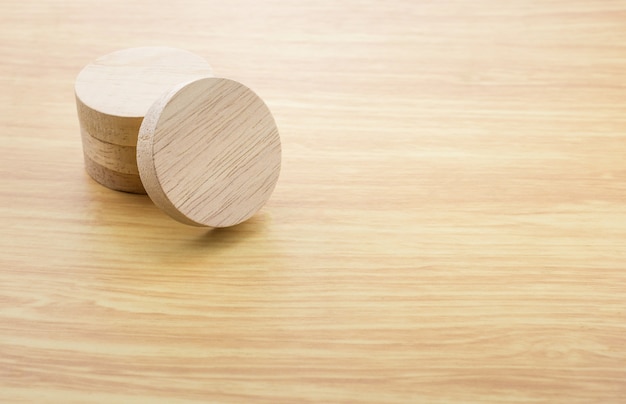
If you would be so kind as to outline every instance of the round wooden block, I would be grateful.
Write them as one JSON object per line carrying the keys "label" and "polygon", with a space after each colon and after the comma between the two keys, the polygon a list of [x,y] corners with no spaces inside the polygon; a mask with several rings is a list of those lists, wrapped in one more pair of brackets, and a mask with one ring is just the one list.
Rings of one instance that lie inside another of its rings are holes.
{"label": "round wooden block", "polygon": [[279,176],[281,161],[281,144],[276,124],[267,106],[253,91],[241,84],[231,80],[220,78],[206,78],[177,86],[161,98],[150,108],[141,126],[137,146],[137,160],[142,183],[154,203],[176,220],[184,223],[201,226],[224,227],[235,225],[249,218],[263,206],[271,195]]}
{"label": "round wooden block", "polygon": [[184,50],[166,47],[141,47],[117,51],[101,57],[85,67],[79,74],[75,83],[75,91],[78,114],[81,127],[92,136],[105,142],[127,146],[136,146],[138,132],[143,118],[150,107],[160,96],[175,85],[204,77],[213,77],[212,69],[206,60],[194,54]]}

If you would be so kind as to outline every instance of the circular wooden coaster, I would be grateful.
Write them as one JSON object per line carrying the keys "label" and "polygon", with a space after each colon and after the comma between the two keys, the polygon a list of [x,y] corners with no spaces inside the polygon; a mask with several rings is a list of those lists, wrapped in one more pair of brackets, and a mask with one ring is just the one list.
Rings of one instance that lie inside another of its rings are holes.
{"label": "circular wooden coaster", "polygon": [[175,219],[184,223],[201,226],[224,227],[235,225],[249,218],[261,208],[269,198],[278,179],[281,162],[281,146],[276,124],[268,108],[255,93],[240,83],[222,78],[205,78],[177,86],[158,100],[147,113],[140,129],[137,147],[137,158],[140,175],[144,187],[155,204]]}
{"label": "circular wooden coaster", "polygon": [[184,50],[166,47],[142,47],[117,51],[101,57],[85,67],[79,74],[75,83],[75,93],[80,124],[90,135],[105,142],[127,146],[136,146],[137,134],[143,118],[150,107],[160,96],[175,85],[203,77],[213,77],[212,70],[207,61],[201,57]]}

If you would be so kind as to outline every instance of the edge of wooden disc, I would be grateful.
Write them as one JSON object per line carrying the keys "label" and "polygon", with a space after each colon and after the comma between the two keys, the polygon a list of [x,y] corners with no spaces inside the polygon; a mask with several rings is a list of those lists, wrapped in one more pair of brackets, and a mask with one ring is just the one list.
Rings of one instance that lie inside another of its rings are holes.
{"label": "edge of wooden disc", "polygon": [[121,173],[102,166],[94,161],[86,154],[84,154],[84,160],[85,168],[90,177],[100,184],[113,190],[138,194],[146,194],[146,191],[139,176],[137,175]]}
{"label": "edge of wooden disc", "polygon": [[81,134],[84,153],[95,163],[111,170],[121,173],[139,176],[139,171],[137,166],[136,153],[136,147],[132,146],[125,146],[104,142],[92,136],[85,130],[81,127]]}
{"label": "edge of wooden disc", "polygon": [[136,146],[139,129],[142,123],[143,117],[121,117],[105,114],[91,108],[82,102],[78,96],[75,96],[78,116],[80,126],[90,134],[94,138],[105,142],[122,146]]}

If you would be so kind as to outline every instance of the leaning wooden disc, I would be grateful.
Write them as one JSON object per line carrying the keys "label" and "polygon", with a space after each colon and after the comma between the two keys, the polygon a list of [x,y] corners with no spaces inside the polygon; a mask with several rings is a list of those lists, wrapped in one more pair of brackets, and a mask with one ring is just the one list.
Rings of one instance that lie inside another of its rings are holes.
{"label": "leaning wooden disc", "polygon": [[267,106],[253,91],[241,84],[231,80],[220,78],[205,78],[178,86],[158,100],[149,110],[140,128],[137,150],[137,161],[142,182],[147,192],[155,204],[175,219],[184,223],[201,226],[224,227],[235,225],[244,221],[256,213],[268,200],[278,179],[281,162],[281,145],[276,124]]}

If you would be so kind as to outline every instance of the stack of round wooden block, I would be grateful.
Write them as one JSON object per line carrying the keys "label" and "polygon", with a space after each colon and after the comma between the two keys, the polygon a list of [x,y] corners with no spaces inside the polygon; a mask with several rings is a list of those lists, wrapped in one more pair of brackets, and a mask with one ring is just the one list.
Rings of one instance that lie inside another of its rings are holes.
{"label": "stack of round wooden block", "polygon": [[77,108],[82,138],[86,170],[98,182],[112,189],[135,193],[146,193],[139,174],[136,156],[137,139],[141,124],[148,110],[159,96],[172,87],[180,83],[204,77],[213,77],[213,71],[206,60],[192,53],[179,49],[163,47],[145,47],[122,50],[103,56],[85,67],[78,76],[75,86]]}
{"label": "stack of round wooden block", "polygon": [[269,198],[277,182],[281,163],[280,139],[273,117],[265,104],[252,90],[233,80],[215,77],[207,61],[187,51],[162,47],[124,49],[102,57],[85,67],[77,77],[75,91],[86,169],[93,179],[111,189],[135,193],[147,193],[157,206],[178,221],[191,225],[221,227],[231,226],[246,220],[259,210]]}

